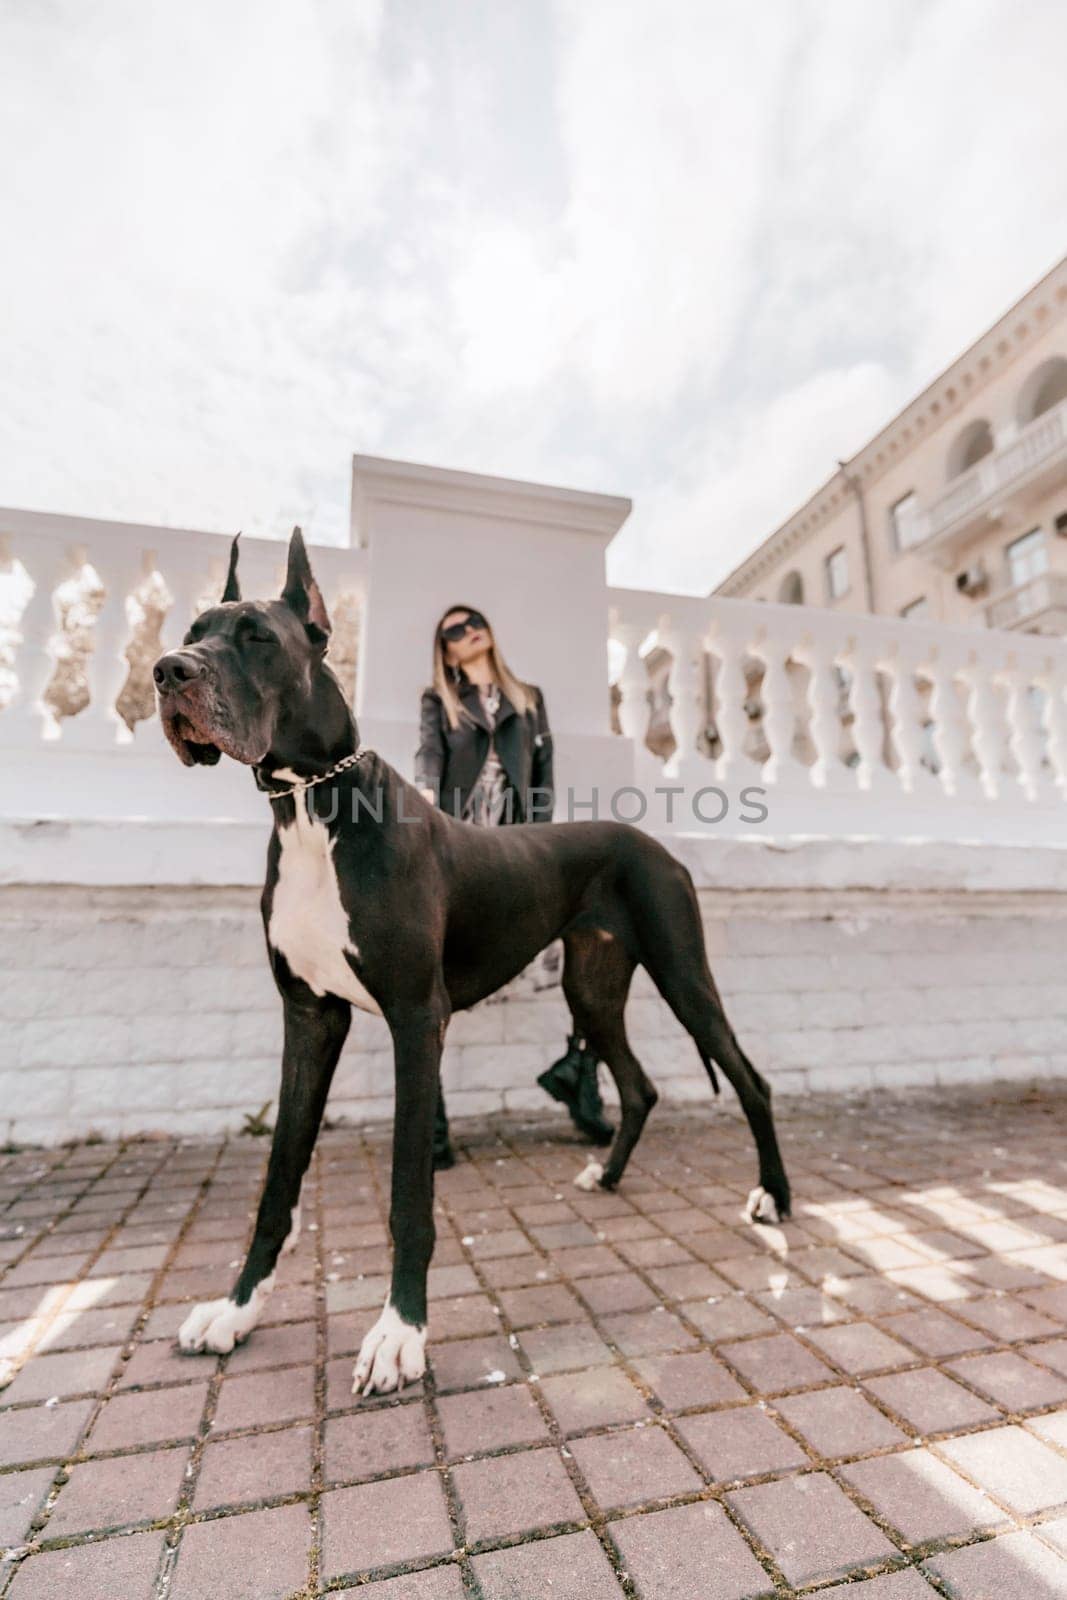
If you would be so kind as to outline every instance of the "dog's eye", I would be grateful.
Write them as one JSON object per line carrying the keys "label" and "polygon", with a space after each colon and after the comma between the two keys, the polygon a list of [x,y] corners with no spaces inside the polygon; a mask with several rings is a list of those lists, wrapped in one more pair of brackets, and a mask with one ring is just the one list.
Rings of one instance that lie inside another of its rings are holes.
{"label": "dog's eye", "polygon": [[277,641],[273,635],[262,631],[257,630],[247,634],[245,639],[249,642],[264,645],[274,645]]}

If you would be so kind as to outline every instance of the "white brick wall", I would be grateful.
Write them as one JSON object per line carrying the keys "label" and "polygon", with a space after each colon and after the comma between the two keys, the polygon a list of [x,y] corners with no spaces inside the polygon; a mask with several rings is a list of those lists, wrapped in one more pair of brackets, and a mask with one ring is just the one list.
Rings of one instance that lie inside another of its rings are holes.
{"label": "white brick wall", "polygon": [[[820,855],[815,847],[792,851],[777,865],[751,854],[759,887],[747,892],[734,864],[729,889],[700,888],[713,970],[744,1048],[782,1093],[1028,1077],[1067,1073],[1067,894],[1037,861],[1024,888],[1016,858],[1006,887],[952,893],[924,847],[914,846],[888,882],[853,889],[820,887]],[[88,1133],[233,1130],[276,1094],[281,1041],[280,1005],[266,964],[255,889],[205,887],[113,888],[16,885],[0,888],[0,1139],[51,1142]],[[563,1049],[568,1017],[560,991],[524,982],[451,1023],[444,1072],[452,1115],[550,1108],[534,1079]],[[635,1049],[668,1099],[705,1099],[710,1090],[695,1051],[644,974],[638,973],[628,1007],[628,1026]],[[330,1116],[369,1121],[392,1114],[392,1070],[387,1031],[382,1021],[357,1013],[331,1095]],[[718,849],[709,841],[697,882],[710,883]],[[987,862],[977,876],[992,881]]]}

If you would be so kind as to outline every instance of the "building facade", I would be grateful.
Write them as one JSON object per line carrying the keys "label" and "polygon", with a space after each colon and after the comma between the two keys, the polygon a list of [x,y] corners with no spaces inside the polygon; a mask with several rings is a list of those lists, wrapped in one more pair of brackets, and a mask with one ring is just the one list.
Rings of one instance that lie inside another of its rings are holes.
{"label": "building facade", "polygon": [[717,588],[721,596],[1033,632],[1067,634],[1067,264],[1066,257],[836,473]]}

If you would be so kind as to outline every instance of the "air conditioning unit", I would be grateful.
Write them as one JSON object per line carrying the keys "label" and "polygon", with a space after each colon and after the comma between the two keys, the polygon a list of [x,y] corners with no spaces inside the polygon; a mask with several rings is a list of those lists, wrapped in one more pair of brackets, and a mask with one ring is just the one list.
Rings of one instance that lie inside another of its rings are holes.
{"label": "air conditioning unit", "polygon": [[956,585],[959,592],[973,598],[983,594],[989,589],[989,576],[983,562],[978,561],[958,574],[956,580]]}

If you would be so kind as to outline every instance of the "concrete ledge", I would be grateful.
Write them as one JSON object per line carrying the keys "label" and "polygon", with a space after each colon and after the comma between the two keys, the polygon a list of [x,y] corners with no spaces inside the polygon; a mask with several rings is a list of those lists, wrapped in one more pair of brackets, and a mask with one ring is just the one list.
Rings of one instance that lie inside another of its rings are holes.
{"label": "concrete ledge", "polygon": [[[1067,841],[1063,847],[811,838],[741,840],[708,834],[662,834],[662,843],[687,866],[698,889],[722,892],[900,892],[930,896],[991,893],[1067,894]],[[193,820],[18,818],[0,820],[0,885],[161,886],[261,886],[270,825],[266,811],[261,822],[220,818]]]}

